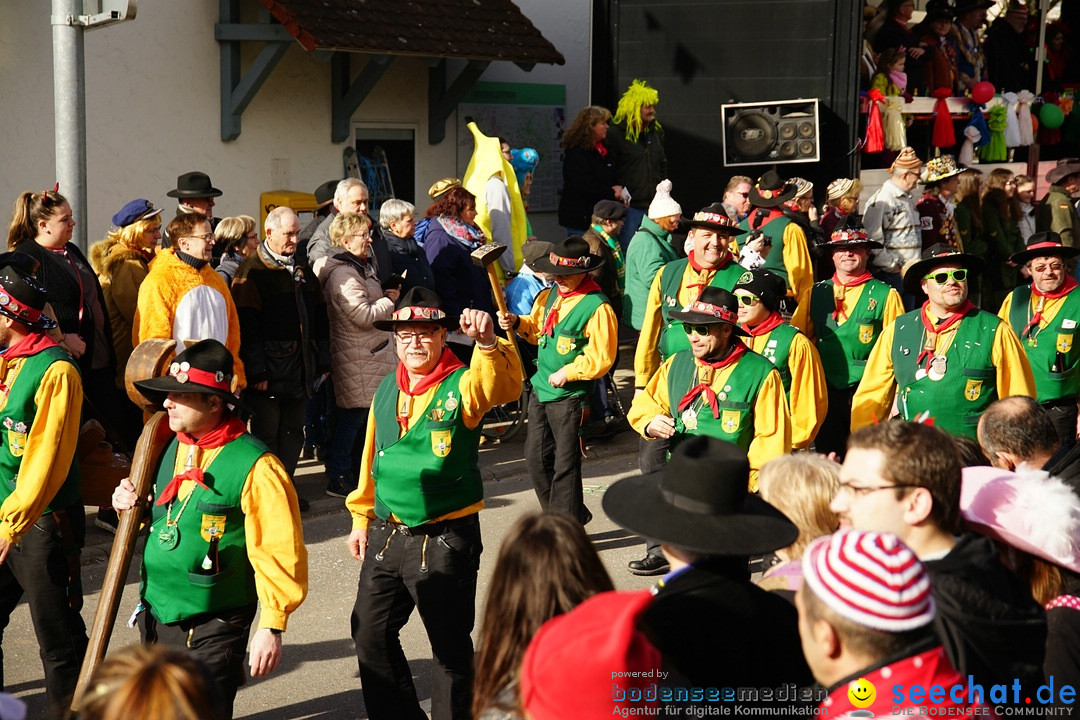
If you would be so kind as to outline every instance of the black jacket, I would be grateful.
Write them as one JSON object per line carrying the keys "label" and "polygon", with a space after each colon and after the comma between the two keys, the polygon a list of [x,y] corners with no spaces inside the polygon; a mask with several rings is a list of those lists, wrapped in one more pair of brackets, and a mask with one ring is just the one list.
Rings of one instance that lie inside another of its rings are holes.
{"label": "black jacket", "polygon": [[419,246],[413,237],[401,238],[387,231],[384,235],[387,246],[393,274],[405,277],[400,290],[402,295],[414,287],[420,286],[431,290],[435,290],[435,282],[433,273],[423,248]]}
{"label": "black jacket", "polygon": [[619,125],[610,125],[604,145],[608,148],[608,158],[614,166],[616,183],[627,188],[631,194],[631,207],[647,211],[655,192],[657,184],[668,177],[668,165],[663,144],[663,134],[653,123],[642,131],[637,142],[630,142],[625,135],[625,129]]}
{"label": "black jacket", "polygon": [[563,163],[563,187],[558,209],[558,220],[560,225],[567,228],[586,229],[591,225],[592,210],[598,201],[606,199],[615,199],[613,188],[616,184],[614,167],[611,152],[602,157],[596,149],[568,148],[565,152]]}

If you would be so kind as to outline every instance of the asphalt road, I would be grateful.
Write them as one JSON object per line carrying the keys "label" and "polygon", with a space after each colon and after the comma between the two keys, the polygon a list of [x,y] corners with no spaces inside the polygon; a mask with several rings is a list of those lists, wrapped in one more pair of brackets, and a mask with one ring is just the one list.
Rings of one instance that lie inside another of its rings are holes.
{"label": "asphalt road", "polygon": [[[309,596],[292,618],[284,638],[283,663],[268,677],[251,682],[239,691],[234,717],[264,720],[291,720],[295,718],[344,719],[366,718],[350,631],[350,616],[355,599],[359,565],[348,553],[344,543],[351,524],[341,500],[325,496],[321,464],[303,460],[296,479],[301,493],[312,501],[312,508],[303,518],[310,565]],[[618,479],[637,473],[637,436],[629,431],[592,445],[583,467],[586,503],[595,516],[587,529],[618,589],[648,588],[652,580],[629,575],[625,563],[642,555],[643,546],[638,539],[614,525],[602,512],[601,501],[604,490]],[[484,545],[477,600],[478,628],[498,548],[508,528],[520,514],[540,508],[526,476],[522,433],[510,441],[482,447],[480,463],[485,476],[486,507],[481,516]],[[44,717],[43,673],[26,603],[17,608],[3,637],[6,690],[28,702],[28,718]],[[83,580],[87,596],[83,614],[88,627],[92,624],[112,536],[90,525],[84,557]],[[426,709],[430,690],[431,653],[417,613],[402,631],[402,642],[414,673],[418,693]],[[136,602],[138,558],[135,558],[110,646],[111,651],[139,641],[137,630],[125,627]]]}

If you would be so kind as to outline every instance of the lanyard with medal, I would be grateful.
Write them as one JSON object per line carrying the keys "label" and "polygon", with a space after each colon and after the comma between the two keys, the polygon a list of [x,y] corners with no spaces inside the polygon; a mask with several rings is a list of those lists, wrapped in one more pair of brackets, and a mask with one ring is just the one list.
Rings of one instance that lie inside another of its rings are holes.
{"label": "lanyard with medal", "polygon": [[[178,524],[194,493],[194,487],[182,503],[175,518],[172,517],[172,510],[176,500],[175,496],[168,501],[165,523],[158,534],[157,539],[159,545],[163,550],[170,551],[176,548],[179,542],[179,533]],[[194,456],[196,445],[190,445],[184,471],[185,475],[194,468]]]}

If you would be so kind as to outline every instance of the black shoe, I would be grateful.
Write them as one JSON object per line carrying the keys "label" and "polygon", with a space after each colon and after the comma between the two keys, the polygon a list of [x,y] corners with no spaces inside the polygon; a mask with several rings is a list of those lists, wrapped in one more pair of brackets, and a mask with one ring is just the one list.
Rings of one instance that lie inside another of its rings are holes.
{"label": "black shoe", "polygon": [[298,501],[299,510],[302,512],[307,512],[310,508],[310,502],[304,498],[298,495],[297,497]]}
{"label": "black shoe", "polygon": [[640,576],[653,576],[667,573],[670,569],[669,563],[663,556],[659,555],[647,554],[646,557],[640,560],[635,560],[628,563],[628,570],[633,574]]}
{"label": "black shoe", "polygon": [[100,508],[94,522],[96,526],[112,534],[116,534],[118,526],[118,516],[116,511],[111,508]]}
{"label": "black shoe", "polygon": [[328,482],[326,490],[326,495],[339,498],[346,498],[356,487],[351,485],[344,476],[328,476]]}

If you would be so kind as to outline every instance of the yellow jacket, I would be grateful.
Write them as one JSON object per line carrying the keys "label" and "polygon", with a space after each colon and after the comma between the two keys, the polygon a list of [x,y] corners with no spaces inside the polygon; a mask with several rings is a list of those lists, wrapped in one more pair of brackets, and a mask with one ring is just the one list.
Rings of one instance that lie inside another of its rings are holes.
{"label": "yellow jacket", "polygon": [[[792,422],[792,449],[802,449],[809,447],[823,423],[828,407],[828,396],[824,373],[820,358],[814,345],[800,332],[793,336],[790,346],[787,361],[791,378],[790,391],[787,395]],[[744,342],[755,352],[769,357],[766,352],[772,332],[761,335],[743,338]]]}
{"label": "yellow jacket", "polygon": [[[618,321],[610,304],[605,303],[597,309],[587,323],[583,334],[590,340],[583,352],[564,368],[568,382],[598,379],[606,374],[614,363],[618,347]],[[541,291],[535,300],[530,315],[521,316],[515,332],[531,344],[537,345],[544,322],[544,309],[551,292],[556,292],[557,288],[549,288]],[[556,299],[552,309],[565,318],[585,295],[576,295],[563,299]]]}

